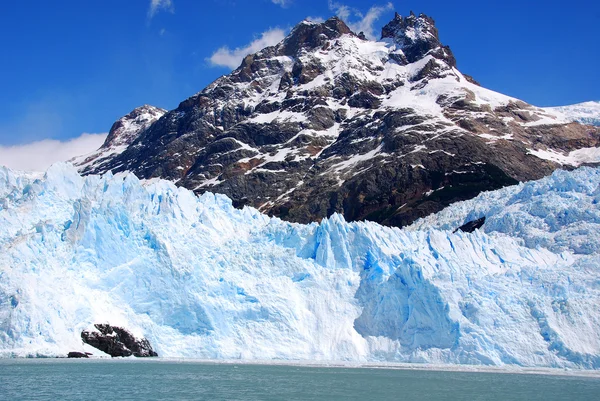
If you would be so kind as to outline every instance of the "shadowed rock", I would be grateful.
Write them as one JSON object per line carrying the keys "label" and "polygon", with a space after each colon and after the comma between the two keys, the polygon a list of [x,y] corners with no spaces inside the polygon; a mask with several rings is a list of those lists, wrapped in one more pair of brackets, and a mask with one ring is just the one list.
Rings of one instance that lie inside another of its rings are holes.
{"label": "shadowed rock", "polygon": [[486,219],[485,215],[484,217],[471,221],[461,226],[454,231],[455,234],[459,230],[467,233],[471,233],[480,228],[483,226],[486,220]]}
{"label": "shadowed rock", "polygon": [[152,348],[148,340],[144,338],[138,340],[126,329],[106,324],[96,324],[94,325],[98,332],[84,331],[81,334],[82,340],[86,343],[114,357],[127,357],[132,355],[138,357],[156,357],[158,355]]}
{"label": "shadowed rock", "polygon": [[90,356],[91,354],[79,352],[69,352],[67,357],[70,358],[89,358],[89,354]]}

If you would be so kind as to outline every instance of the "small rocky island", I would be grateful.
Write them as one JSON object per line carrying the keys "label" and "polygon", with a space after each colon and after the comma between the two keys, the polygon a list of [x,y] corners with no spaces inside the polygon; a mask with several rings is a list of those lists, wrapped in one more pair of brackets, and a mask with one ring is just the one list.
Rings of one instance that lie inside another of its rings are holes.
{"label": "small rocky island", "polygon": [[[141,357],[157,357],[158,355],[153,349],[148,340],[144,338],[138,339],[130,332],[123,328],[106,324],[94,324],[95,328],[99,331],[83,331],[80,336],[84,342],[92,346],[113,357],[126,357],[130,356]],[[76,353],[69,353],[69,357],[77,357],[70,355]],[[83,355],[78,357],[88,357]]]}

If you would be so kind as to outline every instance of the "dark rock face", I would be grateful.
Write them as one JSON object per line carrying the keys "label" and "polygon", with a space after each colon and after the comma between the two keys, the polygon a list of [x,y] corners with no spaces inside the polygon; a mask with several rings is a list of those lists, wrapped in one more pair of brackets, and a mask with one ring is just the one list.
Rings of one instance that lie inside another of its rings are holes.
{"label": "dark rock face", "polygon": [[354,34],[343,21],[337,17],[333,17],[321,24],[306,23],[302,23],[295,27],[290,34],[284,41],[281,53],[288,56],[295,56],[303,49],[307,48],[312,49],[324,46],[329,40],[338,38],[345,34]]}
{"label": "dark rock face", "polygon": [[433,19],[422,13],[417,17],[412,11],[408,17],[403,17],[396,13],[394,19],[382,28],[382,39],[391,39],[398,44],[404,56],[403,60],[407,63],[413,63],[424,58],[429,53],[436,58],[444,61],[451,67],[456,67],[456,59],[448,46],[442,45],[439,39],[439,35]]}
{"label": "dark rock face", "polygon": [[456,229],[454,233],[458,232],[459,230],[466,233],[472,233],[476,230],[480,228],[485,224],[486,219],[485,215],[484,217],[471,221],[470,221]]}
{"label": "dark rock face", "polygon": [[91,354],[79,352],[69,352],[67,357],[70,358],[89,358],[89,355]]}
{"label": "dark rock face", "polygon": [[348,220],[372,220],[386,225],[403,226],[456,202],[476,197],[481,191],[493,190],[525,180],[539,179],[558,168],[573,168],[535,154],[566,155],[575,149],[600,146],[600,129],[573,123],[565,125],[546,111],[485,89],[458,71],[451,50],[440,42],[438,31],[431,17],[412,14],[405,18],[398,15],[382,29],[383,42],[369,42],[356,35],[337,17],[322,23],[301,22],[281,43],[245,57],[238,69],[216,81],[136,133],[122,153],[105,152],[78,165],[83,174],[131,171],[141,178],[166,178],[199,194],[208,191],[226,194],[237,207],[248,205],[290,221],[306,223],[319,220],[338,211]]}
{"label": "dark rock face", "polygon": [[127,357],[132,355],[138,357],[156,357],[158,355],[152,348],[147,339],[137,339],[128,331],[122,328],[105,324],[96,324],[94,325],[98,332],[83,331],[81,334],[82,340],[86,343],[114,357]]}

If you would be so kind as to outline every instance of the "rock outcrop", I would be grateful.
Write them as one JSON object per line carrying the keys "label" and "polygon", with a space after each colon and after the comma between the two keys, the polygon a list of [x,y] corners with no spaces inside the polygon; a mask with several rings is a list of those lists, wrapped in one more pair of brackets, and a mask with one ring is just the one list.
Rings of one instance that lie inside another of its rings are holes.
{"label": "rock outcrop", "polygon": [[135,338],[129,331],[123,328],[104,324],[95,324],[96,331],[83,331],[80,336],[84,342],[113,357],[126,357],[130,356],[141,357],[156,357],[158,355],[152,348],[148,340],[144,338],[140,339]]}
{"label": "rock outcrop", "polygon": [[480,228],[485,224],[486,218],[485,216],[478,219],[471,221],[468,222],[454,230],[454,233],[460,231],[468,233],[472,233],[476,230]]}
{"label": "rock outcrop", "polygon": [[84,358],[90,358],[88,357],[92,354],[81,352],[77,352],[73,351],[75,352],[69,352],[67,356],[67,358],[79,359]]}
{"label": "rock outcrop", "polygon": [[106,139],[102,146],[96,151],[90,154],[81,156],[72,160],[79,168],[84,173],[91,170],[104,168],[105,163],[109,164],[112,160],[129,147],[142,133],[168,111],[149,105],[145,105],[135,109],[115,122],[112,126]]}

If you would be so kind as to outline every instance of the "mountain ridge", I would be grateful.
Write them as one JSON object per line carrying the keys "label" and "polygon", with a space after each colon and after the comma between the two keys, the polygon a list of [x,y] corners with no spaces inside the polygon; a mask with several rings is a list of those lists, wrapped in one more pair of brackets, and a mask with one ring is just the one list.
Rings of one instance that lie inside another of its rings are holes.
{"label": "mountain ridge", "polygon": [[[349,220],[368,220],[401,227],[457,201],[471,198],[480,192],[547,175],[555,169],[600,161],[593,151],[600,143],[600,129],[568,122],[565,116],[483,88],[459,71],[450,48],[441,43],[434,20],[424,14],[403,17],[396,13],[394,19],[382,29],[382,41],[369,41],[352,32],[337,16],[322,23],[302,21],[282,42],[245,57],[238,69],[220,78],[145,128],[125,150],[97,164],[92,159],[84,166],[76,160],[82,174],[131,171],[141,178],[162,177],[199,193],[207,191],[223,193],[233,199],[235,206],[251,205],[268,214],[299,222],[315,221],[339,211]],[[575,152],[583,149],[587,156],[581,160]]]}

